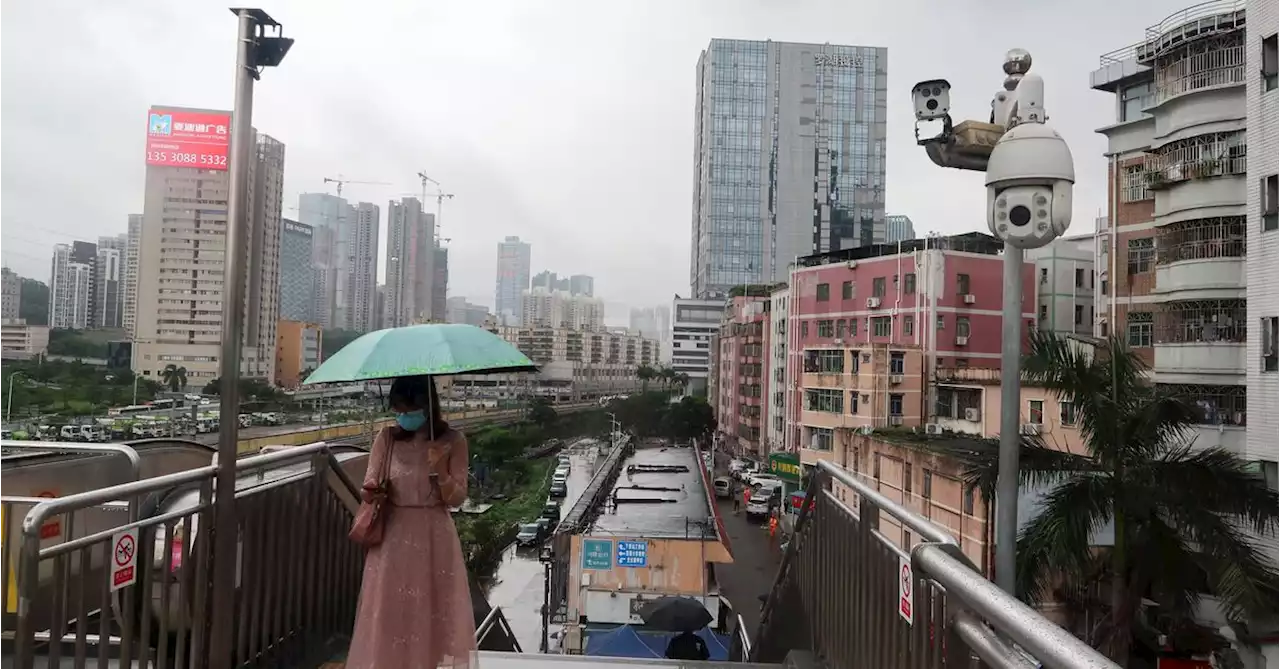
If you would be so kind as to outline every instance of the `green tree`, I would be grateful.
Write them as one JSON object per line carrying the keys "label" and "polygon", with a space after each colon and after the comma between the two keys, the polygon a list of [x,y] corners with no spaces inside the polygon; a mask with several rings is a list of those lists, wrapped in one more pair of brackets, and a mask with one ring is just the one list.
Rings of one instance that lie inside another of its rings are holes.
{"label": "green tree", "polygon": [[186,387],[187,377],[187,371],[184,366],[180,366],[170,363],[162,371],[163,383],[168,386],[170,392],[178,392]]}
{"label": "green tree", "polygon": [[538,398],[531,403],[530,409],[529,420],[543,429],[548,430],[554,427],[559,417],[554,408],[544,399]]}
{"label": "green tree", "polygon": [[49,289],[45,283],[34,279],[22,278],[20,288],[19,318],[25,319],[28,324],[35,325],[48,325]]}
{"label": "green tree", "polygon": [[[1017,580],[1020,596],[1035,603],[1052,594],[1051,587],[1062,579],[1060,592],[1079,592],[1095,585],[1106,586],[1107,599],[1099,603],[1101,623],[1087,633],[1089,641],[1121,665],[1127,663],[1136,635],[1144,632],[1139,614],[1144,599],[1156,601],[1168,631],[1192,625],[1193,608],[1202,592],[1219,598],[1231,619],[1242,620],[1253,614],[1276,618],[1276,573],[1245,532],[1263,533],[1276,527],[1278,498],[1251,466],[1223,448],[1193,448],[1195,415],[1189,403],[1146,380],[1147,365],[1117,337],[1091,347],[1049,332],[1034,332],[1030,339],[1030,353],[1024,364],[1024,379],[1053,392],[1072,406],[1088,453],[1074,454],[1049,447],[1038,437],[1026,437],[1021,452],[1021,485],[1049,487],[1039,514],[1022,529],[1018,542]],[[991,448],[979,456],[966,477],[993,500],[999,449]],[[1115,527],[1114,547],[1093,545],[1094,532],[1108,525]]]}
{"label": "green tree", "polygon": [[636,372],[636,377],[642,382],[642,392],[647,392],[649,382],[657,377],[657,371],[652,367],[646,364],[642,364],[637,367]]}
{"label": "green tree", "polygon": [[688,397],[682,397],[679,402],[669,405],[666,412],[666,431],[668,436],[677,441],[686,441],[691,439],[704,440],[710,437],[716,426],[716,422],[712,408],[704,398]]}

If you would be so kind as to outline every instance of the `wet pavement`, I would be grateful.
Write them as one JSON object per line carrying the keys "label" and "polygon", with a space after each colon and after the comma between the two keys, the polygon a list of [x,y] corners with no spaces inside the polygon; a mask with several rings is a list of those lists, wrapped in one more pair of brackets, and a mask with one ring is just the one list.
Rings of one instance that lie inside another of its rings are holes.
{"label": "wet pavement", "polygon": [[[525,653],[539,653],[542,628],[541,608],[544,600],[544,567],[538,560],[539,547],[519,548],[513,543],[505,551],[487,593],[489,604],[501,610]],[[598,441],[584,440],[574,445],[571,450],[571,470],[567,481],[568,495],[560,500],[562,517],[567,514],[591,479],[598,463],[603,463],[603,454],[598,454]]]}
{"label": "wet pavement", "polygon": [[761,603],[759,596],[767,594],[771,588],[781,559],[781,552],[776,543],[770,541],[766,523],[748,520],[745,511],[735,515],[732,502],[726,499],[717,501],[725,529],[729,536],[735,563],[715,565],[715,576],[722,595],[730,601],[736,613],[740,614],[752,639],[759,624]]}

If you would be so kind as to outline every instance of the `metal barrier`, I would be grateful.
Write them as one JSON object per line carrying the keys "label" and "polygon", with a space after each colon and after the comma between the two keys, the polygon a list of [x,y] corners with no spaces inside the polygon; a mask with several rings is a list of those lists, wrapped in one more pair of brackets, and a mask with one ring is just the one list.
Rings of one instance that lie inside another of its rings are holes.
{"label": "metal barrier", "polygon": [[[1096,669],[1117,667],[1097,651],[985,579],[961,553],[955,539],[941,528],[881,494],[837,465],[821,461],[807,491],[811,504],[805,504],[771,590],[750,657],[753,662],[781,662],[793,650],[812,651],[833,667],[948,667],[952,669],[971,666],[975,658],[992,667],[1035,667],[1033,659],[1051,668]],[[908,554],[879,531],[881,514],[887,514],[922,539]],[[858,511],[847,506],[828,486],[834,481],[856,492]],[[908,612],[900,611],[902,583],[908,585]],[[910,559],[911,574],[902,574],[901,559]]]}
{"label": "metal barrier", "polygon": [[523,651],[500,606],[491,608],[481,623],[477,626],[475,637],[477,648],[487,649],[486,642],[489,638],[490,634],[496,631],[504,635],[498,642],[503,650],[509,652],[522,653]]}
{"label": "metal barrier", "polygon": [[0,444],[0,448],[7,450],[23,450],[56,453],[104,454],[117,453],[127,460],[130,468],[132,481],[137,481],[141,476],[141,460],[136,450],[127,444],[114,443],[108,444],[75,444],[54,442],[2,440]]}
{"label": "metal barrier", "polygon": [[[41,502],[23,520],[18,573],[18,615],[14,636],[15,667],[31,669],[40,654],[43,666],[129,666],[184,667],[205,657],[210,598],[211,534],[215,467],[209,466]],[[350,631],[359,591],[363,553],[345,538],[351,519],[351,504],[330,487],[336,481],[351,484],[344,476],[333,476],[334,461],[326,444],[320,443],[236,461],[237,475],[260,474],[238,481],[236,492],[239,544],[234,645],[236,666],[279,666],[315,658],[333,638]],[[155,507],[116,527],[77,537],[71,533],[83,511],[130,498]],[[47,547],[40,546],[40,527],[55,517],[68,529],[68,541]],[[39,631],[28,613],[42,605],[52,608],[53,629]],[[38,576],[43,569],[52,572],[52,588],[40,588]],[[86,578],[101,569],[100,578]]]}

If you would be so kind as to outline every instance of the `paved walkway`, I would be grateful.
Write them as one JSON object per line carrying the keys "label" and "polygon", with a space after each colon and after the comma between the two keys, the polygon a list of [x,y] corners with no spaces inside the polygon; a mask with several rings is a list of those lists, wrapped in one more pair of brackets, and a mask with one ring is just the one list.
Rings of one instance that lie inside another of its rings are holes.
{"label": "paved walkway", "polygon": [[729,535],[735,563],[716,565],[715,575],[722,593],[731,603],[753,638],[759,623],[761,602],[759,596],[768,594],[776,575],[781,556],[780,549],[770,545],[767,524],[748,521],[744,511],[735,516],[731,500],[719,500],[718,504],[725,528]]}

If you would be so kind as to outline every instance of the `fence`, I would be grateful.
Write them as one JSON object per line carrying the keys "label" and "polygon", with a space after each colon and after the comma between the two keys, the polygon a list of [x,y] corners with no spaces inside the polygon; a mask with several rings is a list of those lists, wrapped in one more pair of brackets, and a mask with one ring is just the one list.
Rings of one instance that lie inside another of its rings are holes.
{"label": "fence", "polygon": [[[31,669],[39,655],[42,666],[130,666],[177,667],[207,656],[210,595],[211,538],[213,489],[215,467],[208,466],[51,500],[36,505],[22,523],[18,560],[16,628],[13,632],[14,667]],[[237,514],[239,542],[232,655],[237,667],[278,666],[317,660],[331,641],[350,631],[359,590],[363,553],[347,539],[355,488],[340,496],[330,487],[332,480],[350,486],[324,443],[238,460]],[[79,531],[79,526],[101,526],[100,513],[117,513],[123,503],[129,510],[128,520],[100,531]],[[41,546],[41,528],[53,520],[61,524],[63,543]]]}
{"label": "fence", "polygon": [[[1037,660],[1046,667],[1080,669],[1116,666],[1090,647],[983,578],[960,552],[955,539],[933,523],[884,497],[835,464],[821,461],[807,491],[814,504],[804,506],[764,610],[750,659],[754,662],[782,662],[790,651],[812,651],[834,667],[968,667],[976,659],[993,667],[1034,667]],[[882,514],[886,514],[922,539],[908,554],[878,531]],[[857,497],[856,510],[841,502],[828,486],[833,482],[853,490]]]}

